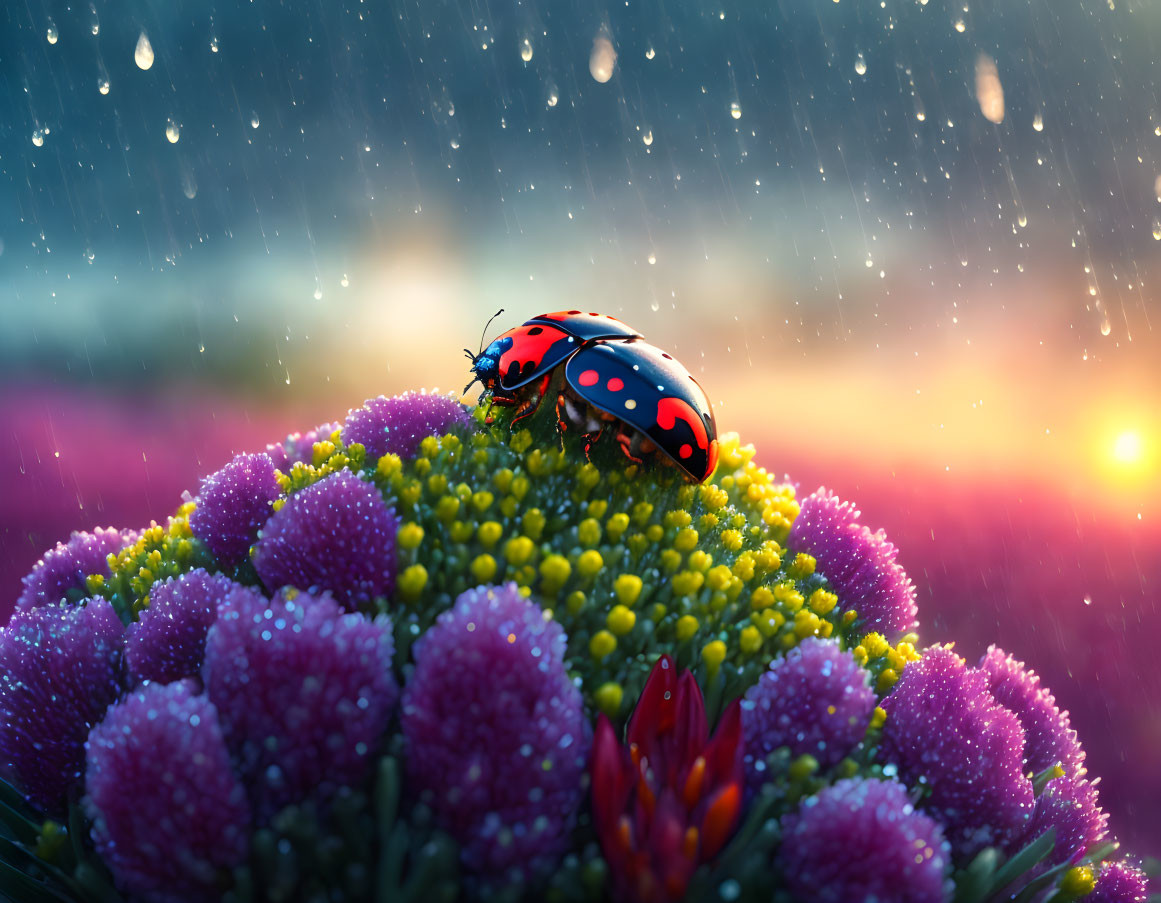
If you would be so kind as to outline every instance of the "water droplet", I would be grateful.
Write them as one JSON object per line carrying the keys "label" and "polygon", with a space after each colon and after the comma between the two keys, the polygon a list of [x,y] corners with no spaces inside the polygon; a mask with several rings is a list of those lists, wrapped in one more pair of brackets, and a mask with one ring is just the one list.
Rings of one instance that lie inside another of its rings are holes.
{"label": "water droplet", "polygon": [[1101,336],[1108,336],[1111,332],[1111,323],[1107,315],[1102,320],[1100,327]]}
{"label": "water droplet", "polygon": [[651,46],[645,51],[645,56],[647,60],[651,60],[655,58],[655,49]]}
{"label": "water droplet", "polygon": [[656,265],[657,259],[655,253],[649,253],[647,260],[650,265]]}
{"label": "water droplet", "polygon": [[861,76],[865,74],[867,70],[866,62],[863,54],[859,53],[856,58],[854,67],[856,74]]}
{"label": "water droplet", "polygon": [[590,56],[589,67],[591,76],[599,83],[606,83],[613,77],[617,56],[615,48],[607,36],[600,34],[594,40]]}
{"label": "water droplet", "polygon": [[141,32],[139,39],[136,45],[134,57],[136,65],[142,70],[146,70],[150,69],[154,62],[155,57],[153,49],[149,40],[145,32]]}
{"label": "water droplet", "polygon": [[1025,228],[1027,225],[1027,218],[1026,213],[1022,212],[1018,215],[1018,219],[1017,221],[1020,228]]}
{"label": "water droplet", "polygon": [[966,26],[964,20],[961,18],[954,23],[954,27],[957,32],[962,33],[966,31]]}
{"label": "water droplet", "polygon": [[730,114],[733,119],[738,120],[742,117],[742,110],[739,102],[735,101],[730,103]]}
{"label": "water droplet", "polygon": [[219,42],[217,36],[211,36],[210,43],[210,51],[213,53],[219,53]]}
{"label": "water droplet", "polygon": [[313,293],[313,298],[317,301],[322,299],[323,293],[320,285],[316,285],[316,287]]}
{"label": "water droplet", "polygon": [[344,274],[340,281],[340,286],[344,288],[349,287],[349,279],[347,275],[348,274]]}
{"label": "water droplet", "polygon": [[110,90],[110,83],[108,78],[104,77],[100,77],[98,80],[97,85],[99,93],[103,95],[108,95]]}
{"label": "water droplet", "polygon": [[454,150],[459,149],[460,145],[459,140],[452,139],[450,143],[450,147]]}
{"label": "water droplet", "polygon": [[38,129],[33,131],[31,139],[33,144],[37,147],[43,146],[44,142],[44,136],[45,134],[43,130]]}
{"label": "water droplet", "polygon": [[660,305],[658,300],[654,299],[651,303],[650,307],[653,312],[658,312],[660,309]]}
{"label": "water droplet", "polygon": [[525,62],[529,62],[533,57],[533,49],[529,39],[526,38],[521,41],[520,48],[520,53],[521,59]]}
{"label": "water droplet", "polygon": [[644,131],[642,137],[642,141],[646,146],[650,146],[653,142],[653,135],[651,129]]}
{"label": "water droplet", "polygon": [[1091,606],[1092,602],[1092,599],[1090,595],[1085,595],[1083,598],[1083,603],[1088,606]]}
{"label": "water droplet", "polygon": [[926,118],[925,111],[921,106],[916,112],[916,117],[919,122],[924,122]]}
{"label": "water droplet", "polygon": [[546,103],[549,108],[555,107],[557,104],[559,99],[555,87],[550,87],[547,94]]}
{"label": "water droplet", "polygon": [[187,169],[182,172],[181,182],[183,194],[190,200],[195,199],[197,192],[197,185],[195,176],[191,170]]}
{"label": "water droplet", "polygon": [[1157,198],[1158,202],[1161,202],[1161,175],[1158,175],[1155,180],[1154,187],[1155,194]]}
{"label": "water droplet", "polygon": [[59,36],[57,28],[52,19],[48,20],[46,35],[47,40],[50,45],[54,45],[57,43]]}
{"label": "water droplet", "polygon": [[90,28],[92,36],[98,36],[100,29],[100,24],[98,14],[94,4],[90,4]]}
{"label": "water droplet", "polygon": [[976,96],[983,116],[991,122],[998,124],[1004,120],[1005,110],[1003,89],[995,62],[992,58],[985,54],[980,54],[976,59],[975,76]]}
{"label": "water droplet", "polygon": [[91,264],[95,259],[95,252],[89,247],[85,248],[84,255],[87,261]]}
{"label": "water droplet", "polygon": [[173,118],[169,118],[167,122],[166,133],[167,140],[172,144],[177,143],[180,137],[180,127]]}
{"label": "water droplet", "polygon": [[1042,114],[1037,112],[1034,117],[1032,125],[1033,129],[1037,132],[1041,132],[1044,126]]}
{"label": "water droplet", "polygon": [[1153,220],[1152,229],[1152,234],[1155,240],[1161,241],[1161,219],[1155,217]]}
{"label": "water droplet", "polygon": [[253,130],[259,128],[260,122],[258,114],[256,112],[252,112],[250,120],[250,124]]}

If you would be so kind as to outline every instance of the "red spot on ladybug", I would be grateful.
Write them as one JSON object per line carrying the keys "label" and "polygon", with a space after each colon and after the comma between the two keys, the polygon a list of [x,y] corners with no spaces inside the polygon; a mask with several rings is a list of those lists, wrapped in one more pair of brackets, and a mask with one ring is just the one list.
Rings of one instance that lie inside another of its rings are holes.
{"label": "red spot on ladybug", "polygon": [[614,377],[608,381],[607,386],[608,390],[614,392],[620,391],[624,386],[623,382],[620,378]]}
{"label": "red spot on ladybug", "polygon": [[596,370],[589,369],[582,372],[577,379],[582,386],[591,386],[597,383],[599,379],[599,376]]}
{"label": "red spot on ladybug", "polygon": [[682,444],[679,450],[679,456],[683,459],[689,458],[692,453],[692,447],[688,444]]}
{"label": "red spot on ladybug", "polygon": [[678,419],[687,423],[694,434],[695,440],[699,448],[707,449],[709,445],[709,440],[704,422],[695,410],[683,399],[676,397],[666,397],[659,400],[657,412],[657,424],[664,430],[670,430],[674,428]]}

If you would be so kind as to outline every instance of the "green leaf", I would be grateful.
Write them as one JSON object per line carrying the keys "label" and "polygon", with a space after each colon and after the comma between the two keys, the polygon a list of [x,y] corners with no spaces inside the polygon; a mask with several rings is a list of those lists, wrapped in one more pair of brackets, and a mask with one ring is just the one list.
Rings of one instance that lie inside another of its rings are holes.
{"label": "green leaf", "polygon": [[5,895],[15,903],[70,903],[68,898],[59,894],[42,882],[30,876],[3,859],[0,859],[0,887],[4,888]]}
{"label": "green leaf", "polygon": [[994,874],[991,892],[997,892],[1006,886],[1040,862],[1051,853],[1055,845],[1056,828],[1052,828],[1028,844],[1004,863]]}
{"label": "green leaf", "polygon": [[994,876],[999,863],[999,851],[994,847],[987,847],[979,852],[967,866],[955,874],[954,881],[956,886],[955,903],[983,903],[994,883]]}

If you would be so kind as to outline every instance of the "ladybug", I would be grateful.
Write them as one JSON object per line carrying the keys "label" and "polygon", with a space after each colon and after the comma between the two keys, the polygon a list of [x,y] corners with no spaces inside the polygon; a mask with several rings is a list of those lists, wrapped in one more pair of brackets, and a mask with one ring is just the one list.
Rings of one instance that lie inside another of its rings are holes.
{"label": "ladybug", "polygon": [[559,431],[580,430],[586,454],[608,429],[626,456],[636,462],[659,450],[695,483],[705,481],[715,469],[718,453],[716,423],[708,397],[694,377],[669,354],[644,341],[640,333],[612,316],[572,310],[539,315],[505,332],[476,354],[465,348],[474,378],[465,391],[479,380],[493,405],[515,408],[512,427],[534,413],[545,398],[554,394]]}

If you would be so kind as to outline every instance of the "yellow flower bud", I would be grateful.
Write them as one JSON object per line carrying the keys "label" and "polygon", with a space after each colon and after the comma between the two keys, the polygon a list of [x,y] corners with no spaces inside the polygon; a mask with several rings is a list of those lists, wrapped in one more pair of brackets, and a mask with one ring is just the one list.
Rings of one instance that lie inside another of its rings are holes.
{"label": "yellow flower bud", "polygon": [[553,554],[546,557],[541,563],[539,569],[545,588],[551,590],[559,589],[568,579],[571,573],[571,566],[567,559],[558,554]]}
{"label": "yellow flower bud", "polygon": [[740,633],[739,642],[740,647],[745,654],[752,654],[756,652],[761,648],[763,639],[761,634],[757,628],[751,625],[744,628]]}
{"label": "yellow flower bud", "polygon": [[480,525],[477,535],[480,542],[486,548],[491,548],[498,542],[502,535],[503,529],[500,523],[493,521],[487,521]]}
{"label": "yellow flower bud", "polygon": [[534,542],[525,536],[511,538],[505,545],[504,550],[505,556],[510,563],[517,566],[525,564],[531,557],[535,549]]}
{"label": "yellow flower bud", "polygon": [[623,513],[616,513],[610,517],[606,523],[606,527],[609,537],[612,542],[617,542],[628,528],[630,523],[629,515]]}
{"label": "yellow flower bud", "polygon": [[413,523],[405,523],[398,528],[396,536],[397,543],[400,548],[407,549],[416,549],[420,544],[424,536],[424,530],[419,524]]}
{"label": "yellow flower bud", "polygon": [[702,650],[702,657],[711,676],[715,675],[726,658],[727,650],[725,643],[719,640],[714,640],[705,645]]}
{"label": "yellow flower bud", "polygon": [[436,516],[442,522],[447,524],[453,521],[458,514],[460,505],[459,499],[454,496],[449,495],[445,495],[436,503]]}
{"label": "yellow flower bud", "polygon": [[641,578],[635,575],[625,573],[618,576],[614,581],[613,586],[614,592],[618,599],[623,605],[631,607],[636,604],[642,590],[643,584]]}
{"label": "yellow flower bud", "polygon": [[821,588],[814,591],[809,598],[809,607],[815,612],[820,615],[825,615],[834,609],[838,601],[838,596]]}
{"label": "yellow flower bud", "polygon": [[587,600],[584,592],[577,590],[569,594],[566,600],[566,605],[570,614],[574,616],[578,615],[584,607]]}
{"label": "yellow flower bud", "polygon": [[484,553],[476,557],[470,564],[470,569],[474,577],[481,583],[488,583],[494,578],[497,570],[497,564],[494,558],[489,554]]}
{"label": "yellow flower bud", "polygon": [[1076,866],[1066,871],[1060,882],[1060,891],[1073,897],[1082,897],[1092,893],[1095,887],[1095,876],[1091,866]]}
{"label": "yellow flower bud", "polygon": [[547,522],[545,517],[539,508],[531,508],[526,511],[521,522],[522,529],[525,535],[535,541],[539,541],[543,530]]}
{"label": "yellow flower bud", "polygon": [[756,611],[760,611],[773,605],[775,600],[773,592],[767,586],[759,586],[752,591],[750,601],[751,608]]}
{"label": "yellow flower bud", "polygon": [[711,589],[718,591],[726,589],[730,584],[733,578],[732,572],[728,566],[724,565],[719,565],[710,568],[707,574],[707,582]]}
{"label": "yellow flower bud", "polygon": [[636,619],[636,614],[624,605],[616,605],[610,611],[606,619],[606,625],[611,632],[618,636],[623,636],[629,633],[635,625]]}
{"label": "yellow flower bud", "polygon": [[698,531],[690,527],[679,530],[674,539],[673,547],[679,551],[684,552],[689,552],[696,548],[699,540],[699,536]]}
{"label": "yellow flower bud", "polygon": [[679,596],[689,596],[694,594],[700,590],[704,581],[703,575],[695,571],[686,570],[675,574],[671,579],[671,585],[675,594]]}
{"label": "yellow flower bud", "polygon": [[597,575],[603,569],[603,559],[600,553],[593,548],[582,553],[578,558],[576,563],[578,572],[582,577],[591,578]]}
{"label": "yellow flower bud", "polygon": [[582,521],[578,526],[578,540],[581,545],[585,547],[591,547],[595,546],[600,542],[602,530],[599,521],[591,517]]}
{"label": "yellow flower bud", "polygon": [[426,569],[420,564],[413,564],[404,570],[399,576],[397,582],[397,589],[405,598],[412,599],[417,598],[426,586],[428,581],[428,575]]}
{"label": "yellow flower bud", "polygon": [[677,639],[682,642],[687,641],[695,635],[699,628],[699,623],[696,617],[689,615],[685,615],[678,619],[675,627],[675,631]]}
{"label": "yellow flower bud", "polygon": [[607,682],[598,687],[594,694],[594,700],[601,711],[611,718],[615,718],[619,712],[623,701],[623,689],[620,684],[613,682]]}
{"label": "yellow flower bud", "polygon": [[589,647],[591,655],[598,660],[606,657],[616,649],[617,643],[616,637],[607,630],[601,630],[594,634],[590,641]]}

